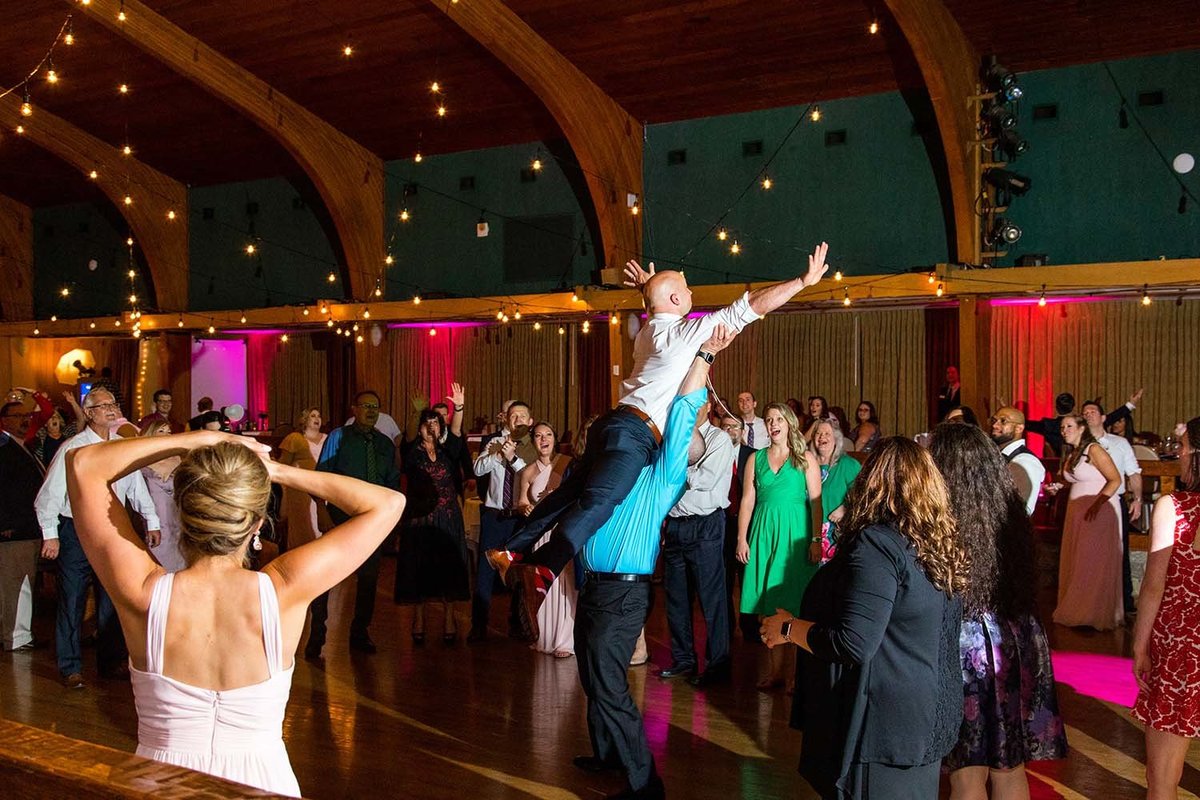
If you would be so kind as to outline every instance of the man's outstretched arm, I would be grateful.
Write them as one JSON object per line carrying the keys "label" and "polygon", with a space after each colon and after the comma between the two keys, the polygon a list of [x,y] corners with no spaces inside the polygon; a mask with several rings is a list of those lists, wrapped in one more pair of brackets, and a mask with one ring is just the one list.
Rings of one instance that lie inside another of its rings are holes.
{"label": "man's outstretched arm", "polygon": [[750,292],[748,298],[751,309],[761,317],[777,309],[789,301],[803,289],[819,282],[829,268],[826,262],[828,247],[827,243],[821,242],[808,257],[808,269],[804,275]]}

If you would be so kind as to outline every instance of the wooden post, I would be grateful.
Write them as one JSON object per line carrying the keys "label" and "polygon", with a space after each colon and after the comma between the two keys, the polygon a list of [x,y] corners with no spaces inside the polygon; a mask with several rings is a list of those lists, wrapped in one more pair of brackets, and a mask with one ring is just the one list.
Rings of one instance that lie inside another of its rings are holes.
{"label": "wooden post", "polygon": [[990,386],[991,320],[991,306],[988,298],[964,297],[959,300],[959,367],[962,405],[971,406],[981,421],[993,411]]}
{"label": "wooden post", "polygon": [[5,321],[30,320],[34,318],[32,280],[33,244],[32,211],[30,207],[0,194],[0,284],[4,287],[0,295],[0,313]]}

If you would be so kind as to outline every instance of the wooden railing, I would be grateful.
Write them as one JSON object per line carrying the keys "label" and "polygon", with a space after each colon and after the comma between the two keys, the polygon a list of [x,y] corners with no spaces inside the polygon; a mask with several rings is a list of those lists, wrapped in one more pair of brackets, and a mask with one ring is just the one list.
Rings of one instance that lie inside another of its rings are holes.
{"label": "wooden railing", "polygon": [[0,796],[9,800],[47,800],[95,798],[122,800],[149,798],[166,798],[170,800],[239,800],[243,798],[272,798],[280,796],[183,768],[169,765],[110,748],[77,740],[0,718]]}

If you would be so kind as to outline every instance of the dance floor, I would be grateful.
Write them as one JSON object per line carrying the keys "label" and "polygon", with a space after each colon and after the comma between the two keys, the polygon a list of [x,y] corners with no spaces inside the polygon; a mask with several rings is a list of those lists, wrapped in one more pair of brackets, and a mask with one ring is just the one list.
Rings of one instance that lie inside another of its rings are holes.
{"label": "dance floor", "polygon": [[[504,636],[507,598],[499,597],[493,608],[493,635],[486,643],[444,645],[439,614],[430,614],[427,644],[415,647],[409,634],[409,620],[389,601],[394,562],[385,559],[373,636],[380,648],[377,656],[350,654],[344,646],[353,584],[336,589],[332,598],[330,643],[321,664],[298,660],[284,734],[305,797],[526,798],[593,800],[622,788],[619,777],[583,775],[571,766],[571,756],[591,752],[574,660],[541,655]],[[786,725],[790,698],[753,689],[760,652],[737,636],[734,640],[734,684],[700,691],[679,680],[663,682],[651,674],[670,660],[660,585],[648,629],[652,665],[630,669],[633,692],[644,710],[649,739],[671,798],[815,798],[795,770],[802,736]],[[1052,629],[1059,697],[1068,729],[1069,759],[1029,765],[1033,798],[1141,798],[1145,792],[1143,735],[1127,711],[1135,692],[1128,659],[1129,633],[1090,633]],[[98,679],[93,652],[85,652],[86,690],[62,689],[50,647],[0,656],[0,715],[73,737],[132,751],[136,742],[136,719],[129,684]],[[1183,779],[1184,798],[1200,791],[1200,749],[1193,747]],[[42,602],[35,627],[40,640],[52,640],[51,603]]]}

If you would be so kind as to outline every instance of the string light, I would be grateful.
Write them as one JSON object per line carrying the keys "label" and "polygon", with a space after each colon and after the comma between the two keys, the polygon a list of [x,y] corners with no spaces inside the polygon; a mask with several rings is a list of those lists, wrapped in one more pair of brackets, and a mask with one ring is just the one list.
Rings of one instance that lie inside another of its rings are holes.
{"label": "string light", "polygon": [[132,304],[137,302],[137,298],[136,294],[131,294],[129,297],[129,302]]}
{"label": "string light", "polygon": [[130,145],[127,144],[123,146],[122,151],[123,155],[127,156],[131,156],[133,151]]}
{"label": "string light", "polygon": [[369,308],[364,307],[363,313],[362,314],[362,318],[365,319],[370,319],[371,315],[369,309]]}
{"label": "string light", "polygon": [[243,311],[240,317],[240,323],[244,324],[247,322],[247,318],[244,312],[245,311]]}
{"label": "string light", "polygon": [[215,326],[211,325],[208,327],[207,331],[210,335],[215,333],[216,331]]}
{"label": "string light", "polygon": [[844,296],[842,302],[843,306],[850,306],[852,302],[849,292],[847,287],[844,291]]}
{"label": "string light", "polygon": [[328,319],[326,324],[328,328],[332,328],[335,324],[333,319],[331,318],[329,319]]}
{"label": "string light", "polygon": [[610,316],[609,324],[616,327],[619,323],[619,317],[618,313],[614,310],[614,312]]}
{"label": "string light", "polygon": [[118,87],[118,92],[121,94],[128,94],[130,90],[127,83],[121,83]]}
{"label": "string light", "polygon": [[134,243],[134,241],[132,237],[128,237],[126,240],[126,244],[128,247],[132,247]]}
{"label": "string light", "polygon": [[561,326],[558,329],[558,333],[561,337],[561,335],[565,335],[565,327]]}
{"label": "string light", "polygon": [[869,34],[874,35],[878,33],[879,29],[879,25],[877,20],[872,20],[868,27]]}
{"label": "string light", "polygon": [[940,298],[944,295],[944,283],[938,283],[936,290],[936,296]]}
{"label": "string light", "polygon": [[927,282],[931,284],[935,283],[936,277],[934,271],[930,271],[928,275]]}
{"label": "string light", "polygon": [[504,313],[502,309],[497,312],[496,317],[498,320],[502,320],[504,317]]}
{"label": "string light", "polygon": [[394,258],[390,253],[385,257],[384,261],[386,265],[390,266],[394,264]]}
{"label": "string light", "polygon": [[116,319],[115,322],[115,327],[116,327],[120,328],[122,323],[120,319]]}
{"label": "string light", "polygon": [[635,202],[630,208],[631,214],[636,217],[640,212],[639,204]]}
{"label": "string light", "polygon": [[327,282],[332,284],[336,282],[336,276],[334,272],[330,271],[327,277]]}
{"label": "string light", "polygon": [[543,165],[540,158],[535,158],[531,165],[532,170],[536,172],[541,171],[543,167]]}
{"label": "string light", "polygon": [[57,315],[52,315],[50,319],[51,322],[57,322],[58,320]]}
{"label": "string light", "polygon": [[360,334],[356,336],[355,341],[360,344],[364,342],[364,337]]}
{"label": "string light", "polygon": [[771,190],[773,183],[770,177],[764,176],[761,181],[761,185],[764,190]]}
{"label": "string light", "polygon": [[541,330],[541,326],[540,322],[535,321],[533,328],[536,332]]}
{"label": "string light", "polygon": [[328,314],[329,310],[327,305],[323,301],[321,305],[320,312],[322,314]]}
{"label": "string light", "polygon": [[89,322],[89,328],[91,329],[95,329],[96,325],[94,321]]}
{"label": "string light", "polygon": [[402,209],[399,215],[400,221],[405,222],[410,221],[411,215],[406,207]]}
{"label": "string light", "polygon": [[20,112],[23,117],[30,117],[33,113],[33,108],[30,100],[30,96],[27,85],[23,96],[23,101],[20,107]]}
{"label": "string light", "polygon": [[510,319],[507,314],[503,314],[501,320],[502,323],[507,324],[510,320]]}
{"label": "string light", "polygon": [[136,277],[136,273],[134,269],[130,269],[127,274],[128,274],[128,277],[132,280]]}
{"label": "string light", "polygon": [[586,319],[582,324],[581,331],[586,334],[590,331],[590,322]]}
{"label": "string light", "polygon": [[440,83],[436,80],[431,83],[430,91],[435,94],[441,91]]}
{"label": "string light", "polygon": [[1047,305],[1046,292],[1046,287],[1043,283],[1040,296],[1037,304],[1041,307],[1045,307]]}
{"label": "string light", "polygon": [[20,135],[20,134],[24,134],[25,132],[24,126],[20,124],[18,124],[15,129],[15,132]]}
{"label": "string light", "polygon": [[423,157],[419,150],[414,154],[414,163],[422,163]]}
{"label": "string light", "polygon": [[383,292],[379,280],[377,280],[375,288],[373,293],[376,298],[382,297]]}
{"label": "string light", "polygon": [[580,299],[577,293],[573,291],[571,298],[572,302],[579,302]]}
{"label": "string light", "polygon": [[98,173],[96,169],[91,169],[88,176],[91,180],[96,180],[98,177]]}
{"label": "string light", "polygon": [[440,103],[437,107],[436,112],[438,117],[445,117],[447,113],[446,105]]}
{"label": "string light", "polygon": [[177,327],[179,328],[183,328],[184,326],[184,321],[182,315],[180,315],[180,316],[177,323]]}
{"label": "string light", "polygon": [[123,200],[124,204],[128,206],[132,205],[133,201],[132,197],[130,195],[126,195]]}
{"label": "string light", "polygon": [[819,122],[821,118],[821,113],[819,105],[814,105],[810,113],[810,117],[811,121],[815,122]]}
{"label": "string light", "polygon": [[117,17],[118,21],[125,22],[127,18],[124,9],[124,0],[121,0],[120,5],[119,11]]}
{"label": "string light", "polygon": [[288,334],[285,333],[281,335],[280,340],[282,343],[286,343],[290,340]]}
{"label": "string light", "polygon": [[168,220],[174,221],[176,218],[176,212],[173,210],[169,210],[167,213]]}
{"label": "string light", "polygon": [[729,237],[727,232],[723,227],[717,232],[717,237],[719,241],[724,241]]}
{"label": "string light", "polygon": [[256,246],[252,243],[250,243],[245,246],[245,251],[247,255],[254,255],[256,251]]}
{"label": "string light", "polygon": [[348,44],[343,47],[342,52],[344,56],[348,58],[352,56],[354,51],[351,45]]}
{"label": "string light", "polygon": [[39,328],[35,326],[33,330],[33,335],[36,336],[40,334],[40,330]]}
{"label": "string light", "polygon": [[67,31],[64,39],[64,43],[68,46],[73,46],[75,42],[75,38],[73,32],[73,26],[69,21],[68,24]]}
{"label": "string light", "polygon": [[741,249],[738,241],[736,239],[731,246],[730,249],[731,254],[738,255],[741,251]]}
{"label": "string light", "polygon": [[420,305],[422,301],[419,294],[414,294],[412,302],[413,302],[413,305]]}
{"label": "string light", "polygon": [[522,317],[522,313],[518,310],[517,309],[514,313],[514,319],[518,320],[519,321]]}
{"label": "string light", "polygon": [[1152,300],[1148,292],[1148,284],[1144,284],[1142,297],[1141,300],[1141,304],[1144,306],[1148,306],[1152,304]]}
{"label": "string light", "polygon": [[56,71],[53,66],[53,62],[48,60],[48,68],[46,78],[47,82],[51,84],[55,84],[58,82],[59,78]]}
{"label": "string light", "polygon": [[843,273],[840,270],[836,271],[835,270],[834,279],[837,282],[841,282],[843,279]]}
{"label": "string light", "polygon": [[68,287],[64,286],[60,291],[61,296],[65,298],[69,296],[70,290]]}
{"label": "string light", "polygon": [[359,326],[357,322],[355,322],[352,326],[352,331],[354,332],[358,332],[359,330]]}
{"label": "string light", "polygon": [[432,337],[432,336],[436,336],[437,333],[436,328],[431,326],[428,330],[428,335]]}

